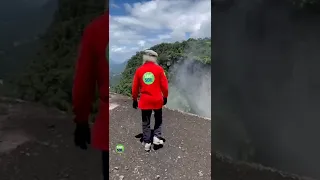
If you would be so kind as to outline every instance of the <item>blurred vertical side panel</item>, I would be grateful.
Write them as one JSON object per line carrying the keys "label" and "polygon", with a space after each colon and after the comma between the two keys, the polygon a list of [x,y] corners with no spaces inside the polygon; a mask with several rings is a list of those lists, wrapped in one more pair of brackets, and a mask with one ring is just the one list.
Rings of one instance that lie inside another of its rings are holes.
{"label": "blurred vertical side panel", "polygon": [[318,169],[320,156],[319,155],[320,147],[316,137],[319,137],[319,120],[320,114],[319,71],[320,65],[319,61],[320,17],[320,1],[298,0],[281,1],[277,0],[215,0],[213,12],[213,78],[212,100],[213,108],[213,145],[216,152],[212,171],[214,179],[257,179],[262,180],[272,179],[276,180],[291,179],[320,179],[320,174]]}
{"label": "blurred vertical side panel", "polygon": [[[87,180],[92,179],[101,179],[103,169],[101,160],[104,160],[104,165],[108,166],[108,157],[104,152],[101,158],[101,151],[108,151],[108,122],[99,140],[105,141],[103,149],[95,140],[92,144],[98,151],[90,147],[85,152],[75,147],[73,134],[75,127],[72,114],[72,92],[75,75],[75,66],[79,57],[79,48],[86,27],[104,14],[109,3],[104,0],[36,0],[32,1],[18,0],[0,1],[0,129],[0,180],[21,179],[27,180],[40,179],[50,180],[67,179]],[[102,98],[96,93],[89,121],[93,122],[97,120],[98,105],[101,99],[108,101],[108,80],[106,80],[105,94],[100,94]],[[108,69],[106,59],[106,46],[99,51],[103,58],[104,68]],[[103,119],[108,120],[108,103],[104,103],[105,113]],[[108,36],[108,28],[103,28],[102,32]],[[94,127],[92,131],[96,138],[98,130]],[[108,71],[104,75],[104,79],[108,79]],[[79,101],[81,105],[84,98],[80,96]],[[98,51],[96,47],[92,46],[93,51]]]}

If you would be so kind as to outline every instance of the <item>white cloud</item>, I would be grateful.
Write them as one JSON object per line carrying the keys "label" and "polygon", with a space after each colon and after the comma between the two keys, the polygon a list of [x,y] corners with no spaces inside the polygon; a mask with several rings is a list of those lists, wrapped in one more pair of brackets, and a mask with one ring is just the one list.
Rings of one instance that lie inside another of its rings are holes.
{"label": "white cloud", "polygon": [[112,3],[109,5],[113,8],[121,8],[119,6],[113,3]]}
{"label": "white cloud", "polygon": [[123,4],[123,7],[128,14],[120,16],[110,16],[110,44],[111,48],[110,55],[111,60],[122,62],[128,59],[138,51],[145,49],[162,42],[171,42],[185,40],[188,33],[192,37],[196,38],[203,37],[211,37],[211,0],[151,0],[153,1],[139,2],[132,4]]}
{"label": "white cloud", "polygon": [[117,8],[117,9],[121,7],[115,3],[115,0],[109,0],[110,9],[111,8]]}

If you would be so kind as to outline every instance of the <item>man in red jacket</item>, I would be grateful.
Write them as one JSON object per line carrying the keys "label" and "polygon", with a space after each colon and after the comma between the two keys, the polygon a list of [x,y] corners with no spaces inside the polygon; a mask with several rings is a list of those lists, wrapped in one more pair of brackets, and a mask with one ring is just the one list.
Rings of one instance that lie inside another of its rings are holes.
{"label": "man in red jacket", "polygon": [[[146,151],[150,151],[151,147],[151,140],[156,145],[164,144],[161,139],[162,114],[162,107],[167,103],[168,91],[168,82],[164,71],[162,67],[157,64],[157,60],[158,54],[152,50],[145,50],[143,56],[143,65],[138,68],[135,73],[133,81],[132,88],[133,108],[137,108],[141,109],[142,115],[142,121],[143,137],[144,147]],[[153,141],[151,136],[150,122],[152,111],[154,111],[155,123]],[[140,92],[139,104],[137,99]]]}
{"label": "man in red jacket", "polygon": [[95,97],[96,87],[98,87],[99,97],[99,109],[93,128],[92,139],[94,147],[102,151],[103,168],[104,180],[108,179],[109,153],[109,69],[108,58],[109,26],[109,13],[105,12],[102,16],[98,17],[85,28],[83,35],[76,67],[73,89],[73,111],[75,115],[74,122],[76,123],[76,127],[74,135],[74,139],[76,146],[78,146],[82,149],[87,149],[87,144],[90,144],[91,140],[91,135],[88,121],[92,106]]}

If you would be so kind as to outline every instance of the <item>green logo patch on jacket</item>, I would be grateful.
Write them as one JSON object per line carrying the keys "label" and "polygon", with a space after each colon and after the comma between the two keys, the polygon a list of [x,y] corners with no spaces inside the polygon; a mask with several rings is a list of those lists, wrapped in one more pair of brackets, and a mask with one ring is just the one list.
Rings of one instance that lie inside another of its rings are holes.
{"label": "green logo patch on jacket", "polygon": [[155,81],[155,77],[153,73],[151,72],[146,72],[145,74],[144,72],[143,78],[143,82],[148,85],[154,84],[152,83]]}

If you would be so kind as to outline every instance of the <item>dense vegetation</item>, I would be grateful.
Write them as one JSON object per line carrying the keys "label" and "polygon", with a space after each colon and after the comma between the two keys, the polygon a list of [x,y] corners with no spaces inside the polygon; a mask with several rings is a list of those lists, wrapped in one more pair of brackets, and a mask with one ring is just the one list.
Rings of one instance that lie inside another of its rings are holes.
{"label": "dense vegetation", "polygon": [[100,0],[59,0],[58,7],[59,10],[55,13],[53,22],[46,33],[42,38],[44,45],[38,55],[26,69],[24,73],[20,75],[18,80],[16,81],[17,89],[17,94],[20,98],[33,101],[41,102],[49,106],[53,106],[66,111],[71,111],[71,106],[70,104],[72,95],[71,93],[75,62],[77,55],[77,51],[83,29],[90,21],[104,12],[104,1]]}
{"label": "dense vegetation", "polygon": [[4,79],[4,82],[7,82],[12,74],[21,72],[26,65],[36,56],[36,53],[42,45],[39,40],[39,35],[41,36],[52,21],[53,14],[57,8],[57,0],[35,1],[30,2],[22,0],[12,0],[8,1],[0,1],[0,15],[1,19],[0,24],[0,72],[0,79]]}
{"label": "dense vegetation", "polygon": [[122,63],[118,63],[114,62],[111,58],[109,61],[109,83],[110,85],[108,86],[112,87],[116,86],[120,81],[121,77],[121,73],[123,72],[125,68],[127,63],[126,61]]}
{"label": "dense vegetation", "polygon": [[109,73],[109,85],[112,90],[113,90],[114,87],[118,85],[121,79],[121,73],[119,74]]}
{"label": "dense vegetation", "polygon": [[[191,38],[185,41],[172,43],[162,43],[149,48],[155,51],[159,54],[158,63],[163,67],[167,74],[170,82],[170,74],[174,72],[169,71],[170,67],[171,67],[180,60],[182,61],[187,60],[193,60],[201,62],[201,63],[211,65],[211,38],[197,39],[193,39]],[[132,56],[128,62],[126,67],[123,73],[120,81],[118,85],[114,87],[114,91],[121,94],[128,95],[128,97],[131,93],[131,85],[132,81],[135,71],[142,63],[142,52],[137,52],[136,55]]]}
{"label": "dense vegetation", "polygon": [[[16,88],[10,87],[5,89],[17,89],[16,95],[20,98],[28,100],[41,102],[47,105],[57,107],[60,109],[70,111],[71,92],[74,66],[77,53],[77,49],[83,28],[94,18],[98,16],[104,11],[104,5],[105,1],[99,0],[58,0],[58,9],[55,14],[52,23],[44,35],[40,37],[41,45],[45,44],[40,49],[37,57],[32,57],[32,62],[25,69],[22,74],[18,75],[15,82]],[[211,64],[211,46],[210,39],[190,39],[186,41],[171,43],[162,43],[151,48],[159,53],[159,63],[167,72],[169,79],[170,77],[169,70],[171,66],[180,60],[192,59],[207,64]],[[131,57],[118,84],[118,78],[111,81],[117,84],[114,88],[115,91],[122,94],[129,95],[133,75],[135,70],[141,63],[141,52]],[[290,0],[294,4],[300,7],[318,7],[320,0]]]}

